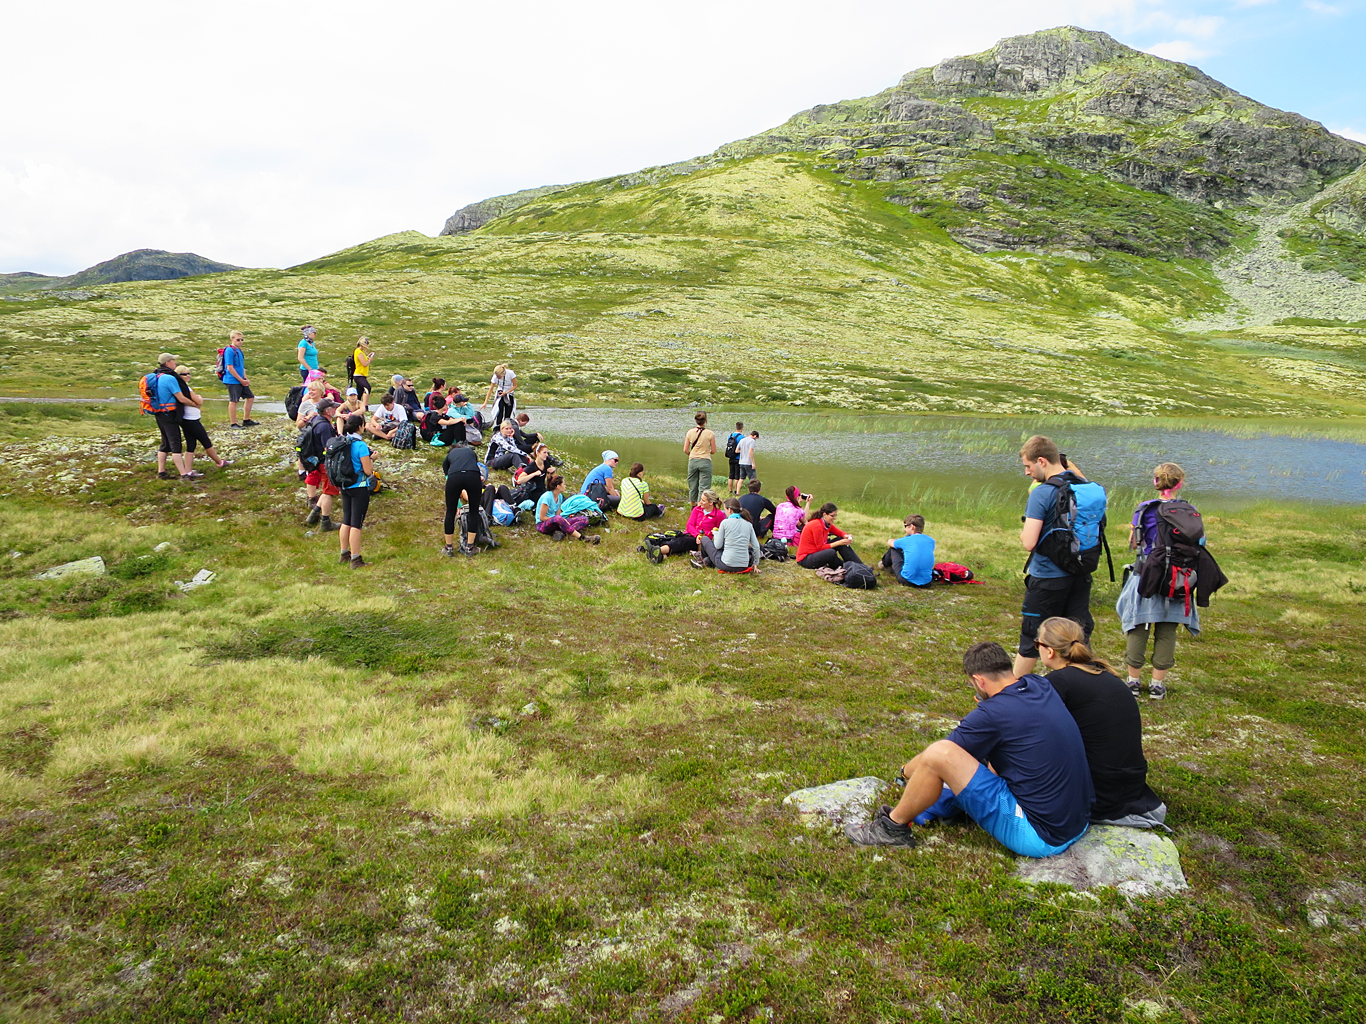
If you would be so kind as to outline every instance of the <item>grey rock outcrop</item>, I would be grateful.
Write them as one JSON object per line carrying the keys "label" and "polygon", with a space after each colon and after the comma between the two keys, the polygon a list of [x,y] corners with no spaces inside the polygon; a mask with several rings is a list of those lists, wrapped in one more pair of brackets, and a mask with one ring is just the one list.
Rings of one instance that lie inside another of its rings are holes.
{"label": "grey rock outcrop", "polygon": [[1186,889],[1187,885],[1175,844],[1163,835],[1140,829],[1093,825],[1085,835],[1062,854],[1043,859],[1019,858],[1016,875],[1027,884],[1058,883],[1080,890],[1101,886],[1112,886],[1131,896],[1159,895]]}
{"label": "grey rock outcrop", "polygon": [[106,566],[102,556],[93,556],[88,558],[58,565],[35,575],[34,579],[45,580],[57,579],[77,575],[83,575],[102,576],[106,574]]}
{"label": "grey rock outcrop", "polygon": [[489,221],[521,208],[542,198],[574,188],[574,184],[537,187],[502,196],[493,197],[465,206],[449,217],[439,234],[449,236],[465,234],[477,229]]}
{"label": "grey rock outcrop", "polygon": [[822,819],[836,825],[869,820],[872,803],[887,785],[886,781],[875,777],[859,777],[795,791],[784,798],[783,805],[792,807],[810,824]]}

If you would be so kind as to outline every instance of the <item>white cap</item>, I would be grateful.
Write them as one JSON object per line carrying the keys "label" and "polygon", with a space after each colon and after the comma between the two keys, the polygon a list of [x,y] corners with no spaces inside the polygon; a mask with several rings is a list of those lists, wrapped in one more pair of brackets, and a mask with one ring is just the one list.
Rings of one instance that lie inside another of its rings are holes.
{"label": "white cap", "polygon": [[607,450],[602,453],[602,460],[605,462],[615,459],[620,459],[618,453],[612,450]]}

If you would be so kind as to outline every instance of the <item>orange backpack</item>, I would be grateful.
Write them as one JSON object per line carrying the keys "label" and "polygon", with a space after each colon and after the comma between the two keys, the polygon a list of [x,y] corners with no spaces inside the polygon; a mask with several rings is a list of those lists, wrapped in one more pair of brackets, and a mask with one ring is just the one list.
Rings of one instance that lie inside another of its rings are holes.
{"label": "orange backpack", "polygon": [[159,400],[157,390],[157,381],[161,373],[165,371],[158,369],[141,378],[139,385],[142,413],[147,414],[154,414],[174,411],[177,403],[173,400],[169,402],[163,402]]}

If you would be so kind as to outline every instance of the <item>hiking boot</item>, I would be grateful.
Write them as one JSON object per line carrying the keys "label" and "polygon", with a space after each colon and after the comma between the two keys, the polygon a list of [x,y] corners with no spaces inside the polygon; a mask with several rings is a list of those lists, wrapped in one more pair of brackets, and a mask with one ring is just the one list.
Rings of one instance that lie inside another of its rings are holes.
{"label": "hiking boot", "polygon": [[844,830],[847,838],[853,845],[872,846],[891,846],[909,848],[915,847],[918,843],[912,829],[908,826],[898,824],[890,818],[889,809],[884,805],[872,822],[860,825],[852,824],[846,825]]}
{"label": "hiking boot", "polygon": [[441,555],[448,557],[454,557],[455,553],[455,549],[453,545],[447,544],[441,550]]}
{"label": "hiking boot", "polygon": [[1149,682],[1148,695],[1150,699],[1159,700],[1165,699],[1167,693],[1167,689],[1164,682],[1154,681]]}
{"label": "hiking boot", "polygon": [[172,478],[170,473],[166,470],[162,470],[157,473],[158,478],[164,480],[168,480]]}
{"label": "hiking boot", "polygon": [[259,422],[251,419],[244,419],[242,426],[247,427],[260,426]]}
{"label": "hiking boot", "polygon": [[332,532],[340,529],[340,525],[333,522],[329,516],[323,515],[321,521],[321,528],[322,532]]}
{"label": "hiking boot", "polygon": [[344,550],[340,552],[340,564],[346,565],[350,563],[351,559],[351,552]]}
{"label": "hiking boot", "polygon": [[595,535],[581,535],[580,539],[584,542],[590,545],[596,545],[601,543],[601,536]]}
{"label": "hiking boot", "polygon": [[703,569],[707,568],[706,563],[699,558],[695,557],[689,559],[689,564],[692,568],[699,569]]}
{"label": "hiking boot", "polygon": [[566,533],[558,530],[551,535],[551,539],[556,542],[560,542],[566,540],[570,535]]}
{"label": "hiking boot", "polygon": [[663,564],[666,556],[663,553],[661,547],[655,546],[650,546],[646,552],[647,560],[654,564],[659,565]]}
{"label": "hiking boot", "polygon": [[350,558],[350,565],[352,569],[356,569],[365,567],[368,565],[360,555]]}
{"label": "hiking boot", "polygon": [[229,429],[238,430],[243,429],[243,425],[236,423],[232,423],[229,425]]}
{"label": "hiking boot", "polygon": [[201,474],[191,474],[181,474],[179,478],[181,482],[193,482],[203,475]]}
{"label": "hiking boot", "polygon": [[317,505],[313,505],[310,510],[304,523],[307,526],[313,526],[318,524],[322,515],[321,510]]}
{"label": "hiking boot", "polygon": [[1136,698],[1140,693],[1141,689],[1141,679],[1132,676],[1128,676],[1125,681],[1127,687]]}
{"label": "hiking boot", "polygon": [[477,546],[462,539],[459,550],[461,554],[467,557],[473,557],[477,556],[479,552]]}

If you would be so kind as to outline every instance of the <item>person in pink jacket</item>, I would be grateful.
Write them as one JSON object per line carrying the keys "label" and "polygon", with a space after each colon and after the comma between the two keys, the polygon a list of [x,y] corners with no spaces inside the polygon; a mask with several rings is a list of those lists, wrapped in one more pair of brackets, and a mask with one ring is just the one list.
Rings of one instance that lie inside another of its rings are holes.
{"label": "person in pink jacket", "polygon": [[702,492],[699,503],[692,509],[687,522],[685,535],[671,540],[666,544],[648,549],[648,558],[659,565],[668,555],[679,555],[700,550],[698,537],[703,536],[712,536],[714,530],[725,518],[726,512],[718,495],[709,489]]}

